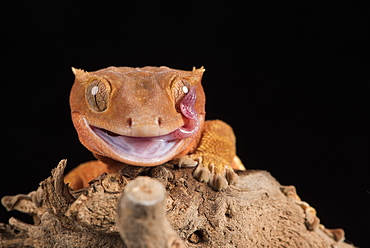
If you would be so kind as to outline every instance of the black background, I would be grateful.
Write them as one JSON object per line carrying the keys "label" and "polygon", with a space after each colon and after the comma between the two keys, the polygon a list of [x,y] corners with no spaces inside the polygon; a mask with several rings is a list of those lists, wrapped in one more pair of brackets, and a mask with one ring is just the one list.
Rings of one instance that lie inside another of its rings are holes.
{"label": "black background", "polygon": [[[110,66],[127,66],[164,65],[178,69],[191,70],[193,66],[206,68],[203,82],[207,95],[207,119],[223,119],[234,127],[238,140],[238,153],[247,168],[267,170],[284,185],[295,185],[301,198],[315,207],[322,222],[328,228],[344,228],[347,239],[359,246],[365,246],[370,226],[369,134],[369,69],[370,61],[369,16],[366,7],[352,1],[321,4],[304,3],[289,4],[261,2],[257,4],[225,1],[159,3],[155,1],[78,3],[33,1],[27,4],[18,1],[1,9],[2,22],[1,41],[1,138],[1,151],[0,196],[26,193],[37,188],[39,182],[48,177],[61,158],[68,158],[68,171],[81,162],[92,159],[92,155],[80,144],[71,122],[68,101],[69,91],[73,82],[72,66],[90,71]],[[0,208],[0,222],[6,222],[11,215],[24,219],[23,215]]]}

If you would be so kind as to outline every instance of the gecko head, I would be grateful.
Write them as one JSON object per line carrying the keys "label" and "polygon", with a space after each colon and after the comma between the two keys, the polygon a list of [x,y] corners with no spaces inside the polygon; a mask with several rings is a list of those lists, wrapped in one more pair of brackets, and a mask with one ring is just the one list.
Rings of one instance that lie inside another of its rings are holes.
{"label": "gecko head", "polygon": [[95,72],[87,72],[77,69],[72,69],[76,77],[71,91],[70,100],[72,119],[81,143],[94,154],[107,157],[116,161],[132,165],[147,166],[155,166],[166,162],[183,153],[185,149],[194,139],[203,125],[205,116],[205,98],[201,80],[204,69],[202,68],[191,71],[174,70],[167,67],[145,67],[141,68],[119,67],[109,67]]}

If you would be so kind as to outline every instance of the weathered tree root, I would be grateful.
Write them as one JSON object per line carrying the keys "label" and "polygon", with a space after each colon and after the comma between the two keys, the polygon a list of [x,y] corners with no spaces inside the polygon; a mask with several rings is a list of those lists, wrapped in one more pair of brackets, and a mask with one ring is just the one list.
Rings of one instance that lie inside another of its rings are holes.
{"label": "weathered tree root", "polygon": [[[239,183],[221,192],[216,192],[206,185],[193,179],[191,167],[178,169],[169,164],[148,168],[128,167],[119,173],[102,175],[91,183],[90,187],[79,191],[70,191],[63,181],[63,173],[67,161],[62,160],[49,178],[40,183],[40,187],[27,195],[5,196],[1,203],[9,210],[17,210],[34,216],[35,224],[26,224],[14,218],[9,219],[9,224],[0,224],[0,247],[183,247],[184,243],[188,247],[355,247],[344,242],[344,233],[342,229],[329,230],[324,227],[316,216],[315,210],[306,203],[300,200],[293,186],[282,186],[266,171],[251,171],[239,172]],[[132,180],[139,176],[145,176],[158,179],[165,187],[168,195],[164,198],[158,183],[148,179],[139,178]],[[153,205],[145,206],[145,202],[151,198]],[[126,244],[122,241],[120,234],[124,237]],[[143,244],[134,241],[144,240]],[[164,210],[168,221],[164,219]],[[153,222],[153,218],[161,221]],[[119,211],[116,217],[117,205]],[[125,193],[120,193],[126,188]],[[153,239],[153,234],[158,240]]]}

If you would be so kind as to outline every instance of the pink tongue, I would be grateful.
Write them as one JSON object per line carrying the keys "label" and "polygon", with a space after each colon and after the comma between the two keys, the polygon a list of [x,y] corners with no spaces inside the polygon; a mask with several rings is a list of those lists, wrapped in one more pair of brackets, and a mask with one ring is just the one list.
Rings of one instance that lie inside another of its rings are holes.
{"label": "pink tongue", "polygon": [[183,115],[188,118],[188,123],[187,123],[182,127],[178,129],[172,133],[176,138],[181,139],[187,138],[191,136],[196,133],[199,129],[199,121],[197,113],[194,108],[194,105],[196,101],[196,86],[192,86],[194,87],[191,87],[188,93],[183,99],[180,104],[180,109]]}
{"label": "pink tongue", "polygon": [[196,112],[194,108],[194,105],[196,101],[196,93],[195,86],[191,87],[188,93],[182,100],[180,104],[180,108],[183,115],[190,119],[194,119],[192,120],[198,119],[197,113]]}
{"label": "pink tongue", "polygon": [[137,138],[123,137],[121,136],[120,144],[121,144],[125,143],[130,145],[129,146],[125,146],[126,150],[128,148],[127,152],[131,154],[134,154],[146,157],[150,157],[154,155],[165,148],[168,143],[167,141],[159,139],[143,139]]}

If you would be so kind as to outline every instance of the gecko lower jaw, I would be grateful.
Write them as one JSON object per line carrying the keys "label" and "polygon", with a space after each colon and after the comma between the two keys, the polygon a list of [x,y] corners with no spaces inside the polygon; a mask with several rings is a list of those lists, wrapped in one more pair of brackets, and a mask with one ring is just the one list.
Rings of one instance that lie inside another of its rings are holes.
{"label": "gecko lower jaw", "polygon": [[133,137],[120,135],[110,131],[92,126],[90,124],[90,127],[94,133],[102,139],[113,150],[118,154],[129,159],[153,159],[162,157],[168,153],[179,143],[180,139],[176,138],[173,132],[169,134],[160,136],[150,137]]}

